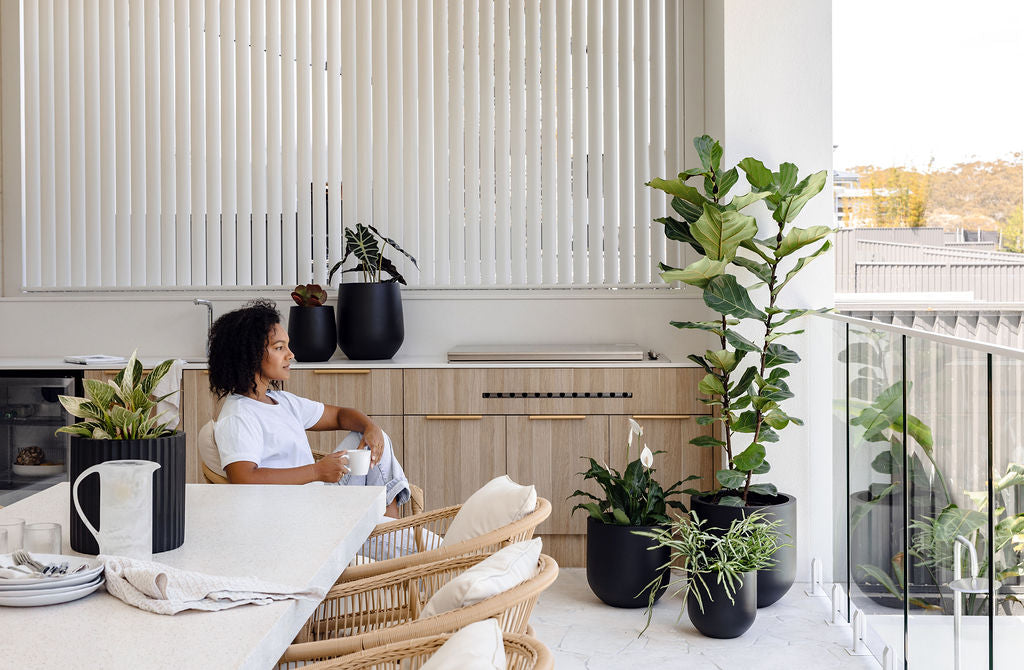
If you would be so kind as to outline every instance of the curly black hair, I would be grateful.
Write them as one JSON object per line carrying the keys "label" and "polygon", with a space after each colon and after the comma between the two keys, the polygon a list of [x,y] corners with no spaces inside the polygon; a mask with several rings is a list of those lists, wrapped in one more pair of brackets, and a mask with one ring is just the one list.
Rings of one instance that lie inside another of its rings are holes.
{"label": "curly black hair", "polygon": [[[208,366],[210,388],[220,399],[231,393],[243,394],[256,391],[255,379],[266,351],[268,337],[274,325],[281,322],[281,316],[274,301],[260,299],[247,302],[240,309],[224,314],[215,321],[210,330]],[[280,382],[271,381],[273,388],[281,388]]]}

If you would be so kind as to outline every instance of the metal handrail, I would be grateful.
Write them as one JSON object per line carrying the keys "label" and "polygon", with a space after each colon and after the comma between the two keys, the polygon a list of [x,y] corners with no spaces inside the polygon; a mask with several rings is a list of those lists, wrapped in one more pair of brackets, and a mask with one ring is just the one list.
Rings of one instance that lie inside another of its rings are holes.
{"label": "metal handrail", "polygon": [[902,326],[898,326],[840,314],[828,313],[830,314],[815,314],[815,316],[867,328],[959,347],[984,353],[1002,356],[1024,362],[1024,350],[970,340],[958,337],[940,334]]}

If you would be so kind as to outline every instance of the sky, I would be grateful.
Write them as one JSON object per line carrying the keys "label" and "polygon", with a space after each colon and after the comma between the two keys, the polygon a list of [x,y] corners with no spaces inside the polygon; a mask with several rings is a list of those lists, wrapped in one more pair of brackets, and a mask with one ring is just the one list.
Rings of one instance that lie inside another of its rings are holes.
{"label": "sky", "polygon": [[861,165],[926,167],[932,158],[937,169],[972,160],[1011,159],[1014,152],[1024,152],[1024,0],[833,0],[833,122],[834,166],[840,169]]}

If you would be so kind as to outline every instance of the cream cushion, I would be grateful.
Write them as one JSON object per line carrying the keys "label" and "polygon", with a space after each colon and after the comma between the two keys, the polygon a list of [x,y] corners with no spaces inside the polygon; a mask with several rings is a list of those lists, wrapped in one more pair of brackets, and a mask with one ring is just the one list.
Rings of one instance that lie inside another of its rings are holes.
{"label": "cream cushion", "polygon": [[450,670],[454,668],[461,670],[506,670],[506,657],[501,629],[496,619],[486,619],[466,626],[454,634],[421,666],[421,670]]}
{"label": "cream cushion", "polygon": [[517,484],[506,474],[493,479],[475,492],[465,501],[451,523],[442,541],[442,546],[449,545],[482,535],[518,520],[535,510],[537,497],[535,487]]}
{"label": "cream cushion", "polygon": [[475,604],[504,592],[535,576],[537,572],[542,543],[541,537],[512,544],[498,551],[453,579],[435,592],[424,607],[420,615],[421,619]]}
{"label": "cream cushion", "polygon": [[204,464],[213,472],[225,477],[227,476],[221,465],[221,458],[214,437],[215,421],[210,420],[200,429],[197,441],[199,454]]}

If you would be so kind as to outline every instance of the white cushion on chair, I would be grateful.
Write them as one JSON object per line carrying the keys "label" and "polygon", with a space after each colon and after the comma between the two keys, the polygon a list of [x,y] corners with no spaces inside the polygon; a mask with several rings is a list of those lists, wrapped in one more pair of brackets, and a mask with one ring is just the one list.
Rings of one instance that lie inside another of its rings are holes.
{"label": "white cushion on chair", "polygon": [[449,527],[442,541],[442,546],[449,545],[479,536],[521,519],[536,509],[537,494],[534,486],[519,485],[506,474],[493,479],[475,492],[465,501]]}
{"label": "white cushion on chair", "polygon": [[542,546],[541,537],[530,540],[512,544],[498,551],[453,579],[435,592],[424,607],[420,615],[421,619],[475,604],[506,591],[537,575],[538,562]]}
{"label": "white cushion on chair", "polygon": [[197,440],[198,451],[201,459],[208,469],[215,473],[225,477],[227,476],[221,465],[220,455],[214,438],[215,421],[211,420],[204,425],[200,430]]}
{"label": "white cushion on chair", "polygon": [[506,657],[501,629],[496,619],[487,619],[466,626],[455,633],[436,651],[426,663],[421,666],[421,670],[448,670],[452,668],[463,670],[506,670]]}

